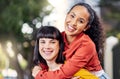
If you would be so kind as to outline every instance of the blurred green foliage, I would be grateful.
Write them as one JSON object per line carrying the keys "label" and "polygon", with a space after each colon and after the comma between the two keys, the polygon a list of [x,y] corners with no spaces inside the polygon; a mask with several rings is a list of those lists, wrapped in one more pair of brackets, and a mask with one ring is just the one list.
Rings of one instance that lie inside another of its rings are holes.
{"label": "blurred green foliage", "polygon": [[[108,31],[107,32],[107,36],[108,36],[112,35],[117,37],[120,32],[120,26],[119,28],[120,22],[120,1],[118,0],[101,0],[100,4],[102,17],[103,18],[105,22],[109,24],[111,29]],[[120,39],[119,36],[118,38]]]}
{"label": "blurred green foliage", "polygon": [[[45,6],[46,8],[49,4],[47,0],[0,0],[0,43],[3,49],[3,53],[7,56],[5,57],[8,58],[10,63],[10,67],[14,69],[18,72],[18,79],[23,79],[23,78],[26,73],[26,75],[29,79],[33,78],[31,76],[31,70],[33,63],[32,64],[33,54],[33,50],[34,46],[30,43],[34,40],[34,37],[30,39],[25,37],[21,30],[23,23],[27,23],[31,25],[29,26],[32,27],[34,31],[32,31],[34,32],[30,35],[33,36],[36,29],[35,28],[33,24],[32,26],[32,22],[35,18],[39,18],[39,21],[42,22],[43,17],[51,12],[46,10],[45,11]],[[13,45],[12,47],[14,52],[15,52],[15,56],[12,58],[7,54],[6,47],[6,43],[7,41],[11,41]],[[23,56],[24,59],[22,64],[18,61],[17,57],[19,53]],[[28,44],[28,47],[24,47],[23,44],[25,42],[29,43]],[[4,56],[0,56],[0,61],[1,63],[3,59],[2,57]],[[0,63],[0,67],[3,67],[2,63],[1,65]],[[41,15],[41,13],[43,14],[45,15]]]}
{"label": "blurred green foliage", "polygon": [[[20,37],[18,36],[22,37],[21,28],[23,23],[26,22],[32,21],[34,18],[39,17],[39,13],[43,11],[43,7],[47,6],[48,4],[46,0],[0,0],[0,35],[2,34],[6,34],[11,33],[18,37]],[[41,20],[44,17],[40,17]]]}

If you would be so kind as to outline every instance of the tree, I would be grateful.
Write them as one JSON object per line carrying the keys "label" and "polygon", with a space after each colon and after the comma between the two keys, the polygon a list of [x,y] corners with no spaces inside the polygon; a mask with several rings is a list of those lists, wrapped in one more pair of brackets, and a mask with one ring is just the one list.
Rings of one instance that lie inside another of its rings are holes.
{"label": "tree", "polygon": [[[31,63],[33,58],[31,57],[33,57],[34,39],[34,35],[37,29],[32,24],[32,20],[36,18],[38,18],[39,21],[42,21],[42,19],[45,15],[49,13],[49,11],[45,11],[43,8],[48,5],[48,4],[47,0],[15,0],[0,0],[0,43],[2,46],[4,52],[9,60],[10,64],[10,67],[16,70],[18,74],[18,79],[24,79],[24,77],[27,77],[28,79],[32,79],[31,73],[31,69],[33,64]],[[33,33],[28,35],[29,34],[24,34],[21,32],[22,24],[24,23],[29,23],[31,28],[33,28]],[[6,49],[6,43],[7,41],[11,41],[12,45],[12,48],[15,53],[14,57],[10,57],[7,50]],[[27,65],[23,67],[22,67],[18,60],[18,54],[21,54],[26,61],[27,61]],[[25,37],[26,35],[29,36],[31,36],[31,38]],[[24,43],[28,45],[26,48],[24,45]],[[42,16],[41,14],[42,12]]]}

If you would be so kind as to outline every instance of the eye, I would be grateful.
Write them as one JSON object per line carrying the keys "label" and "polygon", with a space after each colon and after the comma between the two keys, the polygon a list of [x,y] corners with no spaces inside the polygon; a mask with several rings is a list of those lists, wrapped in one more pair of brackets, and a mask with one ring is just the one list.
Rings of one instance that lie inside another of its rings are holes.
{"label": "eye", "polygon": [[85,22],[81,20],[78,22],[83,23]]}
{"label": "eye", "polygon": [[69,15],[73,18],[74,18],[74,15]]}
{"label": "eye", "polygon": [[80,18],[82,19],[79,19],[80,24],[81,23],[84,23],[85,22],[84,19]]}
{"label": "eye", "polygon": [[54,39],[49,42],[52,44],[58,43],[56,42],[59,40]]}
{"label": "eye", "polygon": [[44,44],[46,42],[44,41],[40,41],[41,44]]}
{"label": "eye", "polygon": [[52,44],[57,43],[55,41],[51,41]]}

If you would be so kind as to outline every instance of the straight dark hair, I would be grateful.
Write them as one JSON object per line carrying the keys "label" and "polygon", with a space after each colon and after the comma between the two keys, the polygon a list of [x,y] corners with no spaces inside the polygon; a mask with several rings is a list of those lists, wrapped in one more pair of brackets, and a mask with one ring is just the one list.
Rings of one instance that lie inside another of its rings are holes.
{"label": "straight dark hair", "polygon": [[63,55],[64,48],[64,44],[62,36],[59,30],[53,26],[41,26],[38,30],[36,37],[36,41],[34,49],[34,54],[33,61],[35,65],[39,65],[41,63],[45,65],[47,65],[46,60],[40,55],[39,50],[39,39],[42,38],[48,38],[55,39],[59,41],[60,48],[57,59],[56,58],[56,63],[62,63],[63,65],[65,58]]}

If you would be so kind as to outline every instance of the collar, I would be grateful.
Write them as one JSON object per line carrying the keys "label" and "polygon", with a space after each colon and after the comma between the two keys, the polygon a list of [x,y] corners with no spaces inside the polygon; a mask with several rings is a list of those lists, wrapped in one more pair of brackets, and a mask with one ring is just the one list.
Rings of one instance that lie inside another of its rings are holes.
{"label": "collar", "polygon": [[66,33],[64,32],[62,32],[63,39],[65,44],[65,47],[69,48],[74,44],[81,40],[81,37],[85,34],[83,32],[78,35],[77,36],[69,45],[68,42],[66,38]]}

